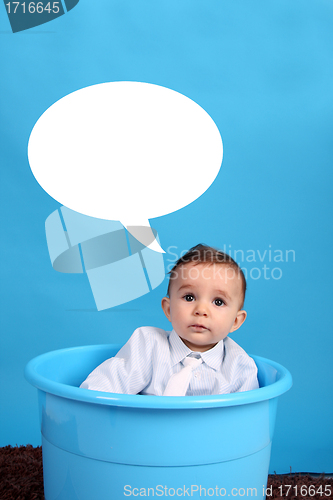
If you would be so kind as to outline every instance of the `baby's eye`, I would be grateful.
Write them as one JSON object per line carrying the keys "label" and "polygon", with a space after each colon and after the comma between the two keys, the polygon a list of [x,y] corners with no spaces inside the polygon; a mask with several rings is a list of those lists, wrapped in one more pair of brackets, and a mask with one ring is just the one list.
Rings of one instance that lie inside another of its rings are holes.
{"label": "baby's eye", "polygon": [[221,306],[225,304],[223,300],[220,298],[215,298],[217,299],[213,299],[215,300],[213,301],[216,306]]}
{"label": "baby's eye", "polygon": [[190,302],[194,300],[194,296],[191,294],[187,294],[183,297],[186,301]]}

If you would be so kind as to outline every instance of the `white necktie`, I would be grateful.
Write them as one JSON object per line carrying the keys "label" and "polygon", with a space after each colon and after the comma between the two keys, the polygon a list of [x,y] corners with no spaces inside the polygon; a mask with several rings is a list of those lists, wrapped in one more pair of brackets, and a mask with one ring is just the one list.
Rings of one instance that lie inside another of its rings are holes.
{"label": "white necktie", "polygon": [[188,356],[183,360],[184,367],[179,372],[172,375],[169,380],[165,390],[163,394],[165,396],[185,396],[189,385],[193,370],[202,363],[202,359]]}

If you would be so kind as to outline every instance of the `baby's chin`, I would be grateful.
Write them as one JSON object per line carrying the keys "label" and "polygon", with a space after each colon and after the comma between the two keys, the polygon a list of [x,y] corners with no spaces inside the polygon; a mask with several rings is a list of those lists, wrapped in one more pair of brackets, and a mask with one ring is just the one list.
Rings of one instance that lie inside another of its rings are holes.
{"label": "baby's chin", "polygon": [[203,339],[202,342],[192,342],[188,340],[183,338],[180,335],[180,338],[187,347],[193,351],[198,352],[204,352],[213,348],[217,343],[217,342],[210,344],[205,343]]}

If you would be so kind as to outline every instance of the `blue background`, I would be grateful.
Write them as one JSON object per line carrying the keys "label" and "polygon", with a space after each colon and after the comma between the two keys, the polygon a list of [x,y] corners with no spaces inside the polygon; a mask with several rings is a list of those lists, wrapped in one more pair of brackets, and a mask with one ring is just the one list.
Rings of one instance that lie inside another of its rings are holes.
{"label": "blue background", "polygon": [[[98,2],[82,0],[73,10],[50,23],[13,35],[4,6],[0,8],[1,80],[1,198],[2,210],[0,396],[1,412],[0,445],[40,444],[37,407],[37,391],[24,380],[23,371],[27,362],[37,355],[54,349],[87,344],[124,342],[137,326],[148,325],[170,328],[160,308],[160,301],[166,290],[167,280],[148,295],[113,309],[97,312],[86,275],[64,275],[53,270],[48,256],[44,228],[45,218],[60,206],[41,189],[30,172],[27,156],[27,143],[33,126],[41,114],[58,99],[85,86],[109,81],[130,80],[159,84],[184,94],[198,103],[212,116],[222,135],[224,146],[222,169],[212,186],[196,201],[179,211],[151,221],[165,250],[166,267],[185,250],[200,242],[233,251],[240,250],[235,257],[248,273],[247,322],[232,337],[250,353],[270,358],[284,365],[293,373],[294,387],[280,399],[270,470],[282,473],[292,471],[332,472],[332,333],[330,313],[332,299],[331,230],[332,201],[330,195],[333,152],[332,130],[333,120],[333,4],[331,0],[254,0],[102,0]],[[286,261],[286,251],[291,250],[288,262],[273,262],[274,250],[280,250]],[[256,262],[245,261],[250,250],[256,251]]]}

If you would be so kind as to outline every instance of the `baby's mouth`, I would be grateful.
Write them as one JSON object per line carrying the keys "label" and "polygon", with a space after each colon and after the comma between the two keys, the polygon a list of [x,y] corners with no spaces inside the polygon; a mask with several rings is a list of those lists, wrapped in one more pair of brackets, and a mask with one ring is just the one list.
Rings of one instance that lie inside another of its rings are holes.
{"label": "baby's mouth", "polygon": [[193,324],[189,326],[191,327],[190,328],[194,329],[196,331],[210,330],[208,328],[203,325],[199,324]]}

